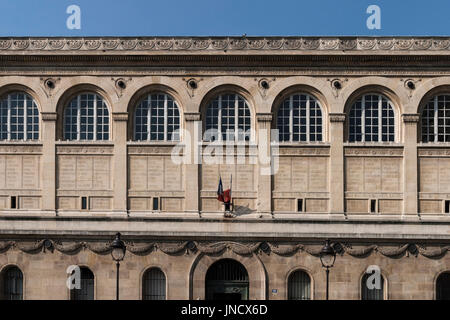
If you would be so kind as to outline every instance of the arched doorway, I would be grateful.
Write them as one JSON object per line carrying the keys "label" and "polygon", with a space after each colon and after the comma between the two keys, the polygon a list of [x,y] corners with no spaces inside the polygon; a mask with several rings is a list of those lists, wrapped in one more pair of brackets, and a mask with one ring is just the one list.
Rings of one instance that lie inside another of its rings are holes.
{"label": "arched doorway", "polygon": [[206,276],[206,295],[205,293],[206,300],[248,300],[249,296],[249,281],[248,274],[244,266],[240,263],[231,259],[223,259],[214,263],[208,270]]}
{"label": "arched doorway", "polygon": [[450,272],[446,272],[441,274],[440,274],[436,281],[436,299],[439,300],[450,300]]}

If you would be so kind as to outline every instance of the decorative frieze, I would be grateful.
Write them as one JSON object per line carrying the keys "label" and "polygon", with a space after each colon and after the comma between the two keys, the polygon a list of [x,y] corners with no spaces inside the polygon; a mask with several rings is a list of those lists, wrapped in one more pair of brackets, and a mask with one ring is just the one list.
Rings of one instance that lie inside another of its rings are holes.
{"label": "decorative frieze", "polygon": [[[171,155],[175,145],[167,146],[168,145],[148,146],[143,145],[137,146],[138,145],[132,146],[128,145],[128,154],[131,155]],[[183,155],[183,151],[182,150],[178,153],[176,154],[181,156]]]}
{"label": "decorative frieze", "polygon": [[83,146],[70,145],[64,146],[66,145],[58,145],[57,148],[57,155],[69,154],[74,155],[113,155],[113,147],[111,146],[100,146],[96,145],[91,146],[81,145]]}
{"label": "decorative frieze", "polygon": [[150,37],[146,38],[38,38],[22,39],[0,38],[0,50],[23,51],[129,51],[199,51],[206,50],[211,51],[226,50],[237,51],[248,50],[309,51],[404,51],[448,51],[450,44],[450,38],[417,37],[401,38],[381,37],[377,38],[353,37],[328,37],[324,38],[310,37],[210,37],[175,37],[171,38],[165,37]]}
{"label": "decorative frieze", "polygon": [[[211,242],[205,241],[155,241],[141,242],[125,241],[128,251],[136,255],[147,255],[158,250],[168,255],[199,253],[207,255],[217,255],[229,251],[241,256],[258,255],[264,254],[268,256],[272,253],[280,256],[291,256],[301,252],[317,257],[322,249],[322,245],[294,242],[252,242],[218,241]],[[336,242],[331,244],[339,255],[346,254],[355,257],[366,257],[376,252],[388,258],[398,258],[404,256],[420,256],[439,259],[445,256],[450,249],[448,244],[438,244],[430,245],[411,243],[392,245],[366,244],[352,244],[344,242]],[[18,250],[30,254],[37,254],[45,252],[53,253],[55,250],[64,254],[72,255],[84,250],[88,250],[96,254],[103,255],[111,252],[110,242],[72,241],[65,241],[44,239],[35,241],[6,241],[0,242],[0,252],[5,252],[9,250]]]}
{"label": "decorative frieze", "polygon": [[367,147],[345,147],[345,156],[376,156],[395,157],[399,157],[403,156],[403,147],[394,148],[390,147],[384,147],[380,148],[374,147],[373,148]]}
{"label": "decorative frieze", "polygon": [[450,157],[450,147],[432,148],[420,148],[419,146],[418,152],[418,156],[421,157]]}
{"label": "decorative frieze", "polygon": [[256,116],[258,122],[271,122],[273,117],[271,113],[257,113]]}
{"label": "decorative frieze", "polygon": [[273,155],[276,156],[329,156],[330,150],[329,146],[328,145],[319,147],[315,146],[295,146],[297,147],[289,146],[283,146],[282,143],[279,147],[278,152]]}

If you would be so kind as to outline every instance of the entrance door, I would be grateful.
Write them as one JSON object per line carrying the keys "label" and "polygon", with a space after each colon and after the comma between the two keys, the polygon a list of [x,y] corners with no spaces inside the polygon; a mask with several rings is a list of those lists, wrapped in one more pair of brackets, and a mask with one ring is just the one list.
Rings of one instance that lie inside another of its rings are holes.
{"label": "entrance door", "polygon": [[210,267],[206,275],[206,300],[248,300],[249,292],[249,287],[248,274],[244,266],[235,260],[229,259],[224,259],[216,262]]}

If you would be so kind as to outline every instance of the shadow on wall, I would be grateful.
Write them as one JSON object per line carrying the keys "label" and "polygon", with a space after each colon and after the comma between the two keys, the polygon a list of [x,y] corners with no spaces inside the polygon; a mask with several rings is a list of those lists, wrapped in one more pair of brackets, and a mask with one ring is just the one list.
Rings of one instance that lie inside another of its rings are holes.
{"label": "shadow on wall", "polygon": [[256,210],[250,208],[248,203],[246,206],[238,205],[234,205],[234,211],[233,213],[237,216],[241,216],[250,214],[256,212]]}

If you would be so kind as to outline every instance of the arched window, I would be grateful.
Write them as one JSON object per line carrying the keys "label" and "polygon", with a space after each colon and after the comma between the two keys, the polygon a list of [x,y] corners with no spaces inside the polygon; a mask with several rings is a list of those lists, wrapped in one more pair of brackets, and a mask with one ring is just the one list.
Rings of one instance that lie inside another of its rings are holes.
{"label": "arched window", "polygon": [[[385,282],[384,278],[380,273],[379,287],[377,281],[373,275],[368,273],[365,273],[361,281],[361,299],[364,300],[384,300],[384,282]],[[367,284],[368,279],[369,281],[370,289],[368,286],[368,282]],[[372,278],[368,278],[372,276]]]}
{"label": "arched window", "polygon": [[160,269],[156,268],[151,268],[145,272],[143,276],[142,295],[142,300],[166,300],[166,278],[164,274]]}
{"label": "arched window", "polygon": [[320,104],[315,97],[305,94],[293,94],[283,102],[279,108],[277,119],[277,128],[279,131],[279,140],[287,142],[307,142],[322,141],[323,134],[322,131],[322,112]]}
{"label": "arched window", "polygon": [[288,300],[311,300],[311,280],[308,274],[303,271],[299,270],[290,274],[288,281]]}
{"label": "arched window", "polygon": [[441,274],[440,274],[436,281],[436,299],[439,300],[450,300],[450,272],[446,272]]}
{"label": "arched window", "polygon": [[16,93],[11,93],[3,97],[0,102],[0,140],[39,140],[39,112],[35,100],[28,94],[21,92],[14,92]]}
{"label": "arched window", "polygon": [[205,139],[207,141],[213,141],[215,137],[223,141],[249,141],[250,137],[251,121],[250,110],[247,103],[243,97],[237,94],[224,94],[220,95],[210,102],[206,110],[206,119],[205,128],[206,132]]}
{"label": "arched window", "polygon": [[353,105],[349,113],[349,142],[391,142],[395,141],[395,117],[393,105],[386,97],[376,94],[368,94],[359,98]]}
{"label": "arched window", "polygon": [[3,300],[23,300],[23,275],[20,269],[16,266],[9,267],[2,272],[2,278],[3,294],[2,296]]}
{"label": "arched window", "polygon": [[80,267],[81,276],[80,289],[73,288],[75,289],[70,290],[70,299],[73,300],[94,300],[94,275],[90,269],[86,267]]}
{"label": "arched window", "polygon": [[83,93],[74,98],[67,106],[64,113],[64,140],[85,141],[96,141],[109,140],[109,112],[106,104],[102,97],[94,93]]}
{"label": "arched window", "polygon": [[180,115],[178,105],[170,95],[162,93],[156,93],[150,94],[136,107],[134,118],[134,140],[139,141],[177,141],[180,139],[179,134],[174,134],[174,131],[180,129]]}
{"label": "arched window", "polygon": [[430,99],[423,109],[421,117],[421,124],[422,142],[450,142],[450,94],[445,95],[438,95]]}

